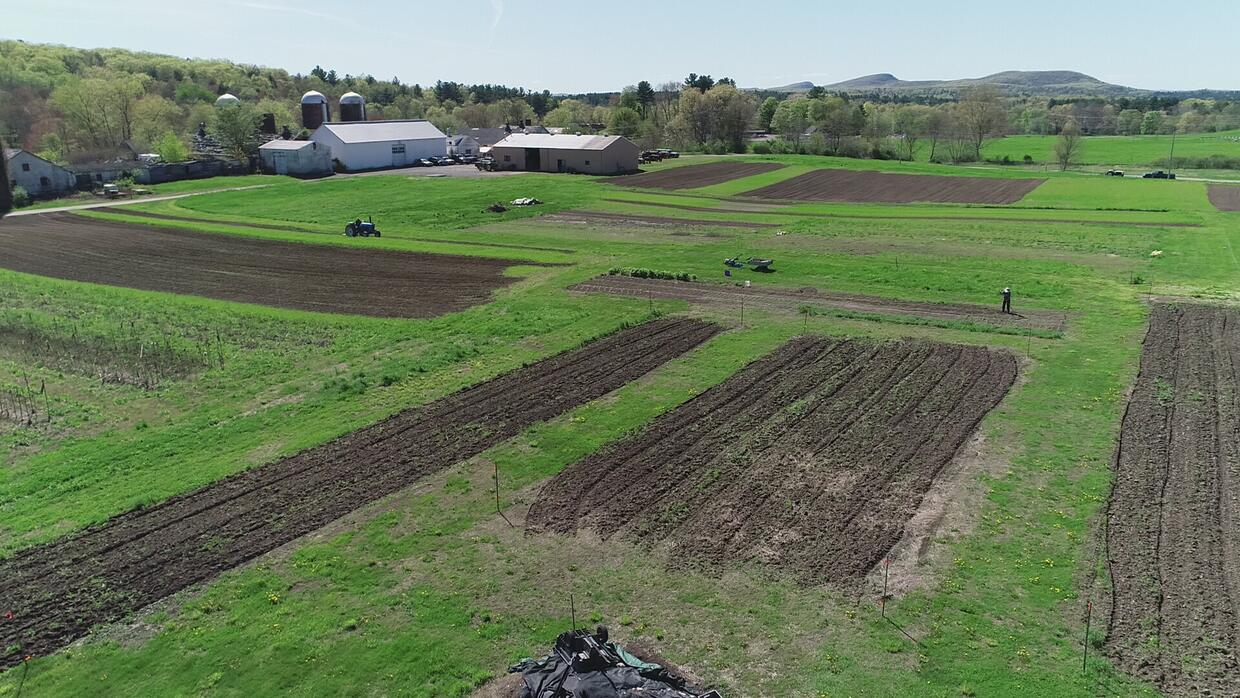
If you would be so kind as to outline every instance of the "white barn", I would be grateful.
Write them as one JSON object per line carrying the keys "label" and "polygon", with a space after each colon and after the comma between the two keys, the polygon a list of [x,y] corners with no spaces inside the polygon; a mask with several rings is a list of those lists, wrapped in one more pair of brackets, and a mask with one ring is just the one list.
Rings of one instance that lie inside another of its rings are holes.
{"label": "white barn", "polygon": [[33,197],[51,197],[73,189],[77,180],[73,173],[62,167],[21,149],[4,149],[3,156],[7,162],[11,187],[21,186]]}
{"label": "white barn", "polygon": [[261,166],[266,173],[307,177],[331,174],[333,170],[331,150],[327,145],[312,141],[274,140],[260,146],[259,151]]}
{"label": "white barn", "polygon": [[324,123],[313,132],[310,140],[329,146],[332,157],[347,171],[359,171],[406,166],[419,159],[445,156],[447,152],[447,136],[427,120],[388,120],[339,123]]}

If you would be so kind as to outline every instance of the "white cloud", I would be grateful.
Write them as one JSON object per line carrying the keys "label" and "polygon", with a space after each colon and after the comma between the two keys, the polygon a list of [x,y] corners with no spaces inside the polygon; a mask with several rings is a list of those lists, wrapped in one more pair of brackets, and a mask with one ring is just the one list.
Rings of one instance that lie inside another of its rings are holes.
{"label": "white cloud", "polygon": [[490,30],[489,42],[494,43],[495,33],[502,19],[504,12],[504,0],[491,0],[493,15]]}

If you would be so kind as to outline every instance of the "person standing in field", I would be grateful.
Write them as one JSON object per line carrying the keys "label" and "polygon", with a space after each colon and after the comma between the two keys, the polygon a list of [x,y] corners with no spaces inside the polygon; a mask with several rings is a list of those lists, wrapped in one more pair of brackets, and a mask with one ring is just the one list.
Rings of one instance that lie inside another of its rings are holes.
{"label": "person standing in field", "polygon": [[1011,291],[1010,287],[1004,287],[1001,293],[1002,297],[1002,312],[1006,314],[1011,314]]}

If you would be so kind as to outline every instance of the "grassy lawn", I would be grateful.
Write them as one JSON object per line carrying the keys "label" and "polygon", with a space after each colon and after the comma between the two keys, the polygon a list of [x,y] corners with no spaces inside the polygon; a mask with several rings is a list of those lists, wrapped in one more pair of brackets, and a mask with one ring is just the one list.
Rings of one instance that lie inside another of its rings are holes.
{"label": "grassy lawn", "polygon": [[[8,453],[0,473],[0,551],[6,554],[320,442],[658,312],[686,312],[717,321],[729,331],[648,376],[354,514],[288,547],[168,601],[65,651],[30,662],[23,689],[31,695],[370,695],[465,696],[520,657],[543,654],[569,622],[567,593],[574,593],[579,624],[607,623],[622,642],[640,638],[730,695],[828,696],[1148,695],[1091,651],[1088,673],[1080,672],[1084,604],[1101,596],[1096,518],[1108,492],[1115,437],[1137,361],[1149,293],[1236,299],[1240,221],[1209,208],[1202,184],[1054,176],[1014,207],[805,203],[768,215],[731,211],[726,197],[821,165],[974,175],[960,167],[779,156],[790,168],[679,195],[624,190],[590,178],[547,175],[462,180],[375,176],[206,195],[141,208],[221,221],[184,227],[235,235],[563,262],[572,266],[514,269],[523,278],[484,306],[431,320],[385,320],[295,312],[0,273],[1,321],[63,342],[66,336],[131,338],[126,347],[168,340],[206,362],[152,389],[112,384],[0,343],[0,386],[27,372],[54,387],[53,427],[0,429]],[[741,566],[719,577],[668,567],[663,553],[616,541],[526,536],[495,516],[491,474],[498,465],[506,515],[519,524],[541,483],[575,460],[639,427],[804,331],[878,339],[910,337],[1005,347],[1023,357],[1021,382],[982,425],[984,463],[971,472],[948,519],[883,620],[873,590],[796,587],[757,567]],[[615,266],[647,266],[722,281],[722,259],[738,253],[774,256],[776,274],[739,273],[735,280],[949,302],[998,303],[998,288],[1013,286],[1018,306],[1067,310],[1069,328],[1057,339],[823,315],[709,311],[673,304],[570,294],[565,287]],[[779,223],[766,229],[565,224],[532,217],[576,208],[667,217]],[[378,240],[345,240],[335,228],[357,215],[373,215],[385,234]],[[488,202],[535,195],[545,206],[498,215],[483,212]],[[1029,222],[1035,218],[1200,225],[1179,227]],[[322,229],[321,233],[240,228],[248,220]],[[15,695],[23,671],[0,673],[0,696]],[[477,242],[564,249],[568,252],[479,247]],[[682,211],[658,203],[690,204],[715,211]],[[1018,176],[995,168],[981,176]]]}
{"label": "grassy lawn", "polygon": [[[1141,135],[1137,136],[1091,136],[1084,138],[1078,162],[1085,165],[1120,166],[1133,168],[1144,167],[1167,169],[1167,160],[1171,153],[1172,135]],[[1053,151],[1057,136],[1039,136],[1019,135],[990,140],[983,149],[983,157],[987,159],[1000,159],[1005,156],[1020,163],[1028,154],[1038,163],[1055,163]],[[1186,134],[1175,136],[1175,158],[1199,158],[1213,156],[1240,158],[1240,130],[1216,133]]]}

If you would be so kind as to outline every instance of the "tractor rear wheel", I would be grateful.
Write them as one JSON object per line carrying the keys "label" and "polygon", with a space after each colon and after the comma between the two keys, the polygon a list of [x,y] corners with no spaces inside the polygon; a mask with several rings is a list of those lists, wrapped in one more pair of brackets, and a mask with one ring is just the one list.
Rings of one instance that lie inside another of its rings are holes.
{"label": "tractor rear wheel", "polygon": [[345,235],[349,237],[356,237],[356,232],[353,224],[348,224],[345,228]]}

